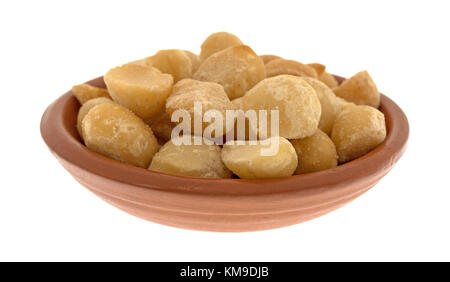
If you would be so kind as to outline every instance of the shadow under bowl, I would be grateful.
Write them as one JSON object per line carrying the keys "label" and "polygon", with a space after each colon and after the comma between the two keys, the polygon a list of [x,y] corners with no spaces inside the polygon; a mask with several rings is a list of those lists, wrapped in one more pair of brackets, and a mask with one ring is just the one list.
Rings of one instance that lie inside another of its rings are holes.
{"label": "shadow under bowl", "polygon": [[[367,191],[389,172],[405,151],[409,133],[408,121],[402,110],[385,95],[381,95],[381,104],[380,109],[385,115],[387,134],[385,141],[366,155],[332,169],[284,178],[252,180],[232,179],[211,179],[176,176],[152,171],[128,165],[93,152],[86,148],[79,137],[76,127],[77,115],[80,105],[70,91],[60,97],[47,108],[41,120],[41,134],[50,150],[62,165],[79,183],[110,204],[130,214],[153,222],[186,229],[229,232],[255,231],[281,227],[299,223],[321,216],[342,206]],[[86,83],[99,87],[105,87],[103,78],[99,77]],[[336,76],[340,83],[344,78]]]}

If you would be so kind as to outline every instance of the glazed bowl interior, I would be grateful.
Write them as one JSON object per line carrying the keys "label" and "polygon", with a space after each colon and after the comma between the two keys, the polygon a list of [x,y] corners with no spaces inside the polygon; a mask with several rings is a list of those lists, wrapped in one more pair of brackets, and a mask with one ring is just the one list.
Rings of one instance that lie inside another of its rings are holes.
{"label": "glazed bowl interior", "polygon": [[[85,147],[76,129],[77,114],[80,105],[69,90],[49,106],[43,116],[41,123],[41,134],[50,150],[67,170],[84,186],[108,202],[119,208],[139,217],[156,222],[182,228],[217,231],[250,231],[274,228],[297,223],[319,216],[339,207],[368,190],[390,170],[405,150],[409,132],[408,122],[402,110],[385,95],[381,95],[381,104],[380,109],[385,115],[387,134],[385,141],[366,155],[332,169],[282,178],[246,180],[242,179],[209,179],[170,175],[128,165],[93,152]],[[105,87],[102,76],[88,82],[92,86]],[[336,76],[340,82],[344,79]]]}

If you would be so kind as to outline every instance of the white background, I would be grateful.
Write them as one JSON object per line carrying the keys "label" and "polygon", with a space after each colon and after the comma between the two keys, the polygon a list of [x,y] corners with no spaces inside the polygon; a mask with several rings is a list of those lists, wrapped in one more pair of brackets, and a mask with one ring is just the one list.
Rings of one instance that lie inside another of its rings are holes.
{"label": "white background", "polygon": [[[1,107],[0,260],[190,260],[275,260],[310,261],[345,260],[450,260],[450,202],[448,133],[449,121],[450,10],[446,1],[326,1],[227,1],[85,1],[0,1],[1,50],[0,55]],[[260,54],[274,54],[304,62],[320,62],[326,64],[329,71],[347,77],[363,69],[368,69],[381,91],[398,103],[408,116],[411,130],[408,150],[394,169],[371,190],[341,209],[309,222],[276,230],[247,233],[216,233],[189,231],[159,225],[133,217],[103,202],[77,183],[58,163],[48,150],[40,137],[39,124],[42,113],[49,104],[72,86],[103,74],[111,67],[155,53],[159,49],[173,48],[188,49],[198,53],[200,44],[210,33],[222,30],[233,32]]]}

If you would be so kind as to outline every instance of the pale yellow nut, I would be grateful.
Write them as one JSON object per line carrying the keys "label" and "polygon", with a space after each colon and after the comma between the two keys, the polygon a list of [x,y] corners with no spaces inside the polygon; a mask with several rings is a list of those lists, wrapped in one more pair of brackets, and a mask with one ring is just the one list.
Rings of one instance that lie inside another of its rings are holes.
{"label": "pale yellow nut", "polygon": [[254,51],[249,47],[244,45],[234,46],[218,52],[208,57],[201,65],[193,77],[194,79],[204,81],[214,82],[218,83],[224,87],[225,91],[230,99],[238,98],[242,96],[257,83],[265,78],[265,68],[263,62],[260,57],[256,55]]}
{"label": "pale yellow nut", "polygon": [[183,50],[173,49],[166,50],[159,50],[156,54],[145,59],[145,65],[155,67],[163,73],[170,74],[173,76],[175,82],[185,78],[191,78],[194,72],[194,63],[188,53]]}
{"label": "pale yellow nut", "polygon": [[338,101],[336,101],[337,97],[330,88],[320,81],[316,79],[307,77],[303,77],[302,79],[306,80],[314,89],[319,100],[321,105],[321,115],[318,127],[324,132],[329,135],[330,135],[335,120],[339,111]]}
{"label": "pale yellow nut", "polygon": [[321,114],[321,107],[320,102],[313,88],[301,77],[289,75],[279,75],[279,76],[268,78],[262,81],[252,88],[242,99],[242,107],[244,111],[251,110],[259,111],[260,110],[266,110],[268,117],[267,125],[268,129],[268,136],[273,136],[271,128],[272,120],[271,110],[278,110],[279,118],[279,136],[287,138],[303,138],[314,134],[318,127]]}
{"label": "pale yellow nut", "polygon": [[[162,146],[156,155],[155,155],[149,168],[151,170],[175,175],[196,177],[209,178],[232,178],[232,173],[226,168],[221,159],[221,149],[217,144],[207,145],[202,137],[197,136],[193,137],[189,136],[180,136],[172,139]],[[183,137],[190,140],[190,144],[182,144]],[[195,141],[200,144],[196,146]]]}
{"label": "pale yellow nut", "polygon": [[[235,141],[229,141],[223,146],[222,153],[222,159],[226,166],[235,174],[244,179],[271,178],[287,177],[293,174],[297,166],[297,155],[295,150],[291,143],[285,138],[279,136],[270,138],[268,144],[262,144],[261,141],[255,141],[256,144],[249,143],[252,141],[243,141],[245,144],[240,144]],[[272,153],[271,146],[277,146],[277,151]]]}
{"label": "pale yellow nut", "polygon": [[201,47],[200,60],[203,61],[207,58],[213,54],[233,46],[243,45],[242,41],[236,36],[230,33],[226,32],[218,32],[212,34],[208,36],[202,44]]}
{"label": "pale yellow nut", "polygon": [[[189,112],[191,123],[191,133],[201,134],[210,125],[215,127],[214,123],[219,123],[222,130],[220,134],[214,130],[212,136],[213,137],[217,137],[226,134],[227,128],[231,130],[234,123],[234,119],[228,119],[228,127],[227,126],[227,110],[234,110],[235,108],[225,92],[222,86],[216,83],[199,81],[191,79],[184,79],[174,85],[172,93],[168,98],[166,104],[166,110],[171,116],[175,111],[182,110]],[[201,111],[198,112],[198,117],[202,121],[198,124],[202,125],[195,132],[194,123],[194,118],[195,103],[197,103],[197,107],[201,107]],[[209,122],[205,120],[207,111],[216,111],[221,117],[211,117],[211,121]]]}
{"label": "pale yellow nut", "polygon": [[[165,73],[168,73],[174,76],[182,76],[184,71],[189,68],[189,64],[182,53],[178,53],[181,51],[185,53],[189,59],[192,67],[189,77],[197,70],[201,62],[199,56],[190,51],[186,50],[162,50],[165,52],[158,54],[159,58],[148,57],[130,62],[130,64],[136,64],[144,66],[152,66],[152,62],[154,62],[155,66],[154,67],[158,68],[156,65],[160,65],[161,71]],[[181,65],[177,67],[177,61]]]}
{"label": "pale yellow nut", "polygon": [[376,86],[373,80],[367,71],[361,71],[350,78],[345,80],[337,87],[333,89],[334,93],[338,96],[350,102],[361,105],[368,105],[373,107],[378,108],[380,103],[380,95]]}
{"label": "pale yellow nut", "polygon": [[91,150],[113,159],[132,165],[144,168],[148,167],[152,159],[158,148],[158,143],[149,126],[133,113],[127,109],[117,104],[101,104],[92,108],[83,119],[82,124],[82,133],[86,146]]}
{"label": "pale yellow nut", "polygon": [[290,140],[296,151],[298,156],[298,165],[295,174],[300,174],[314,172],[332,168],[337,166],[338,157],[335,146],[329,136],[319,129],[314,135],[301,139],[294,139]]}
{"label": "pale yellow nut", "polygon": [[91,109],[96,106],[101,104],[108,103],[114,103],[110,98],[102,97],[98,98],[95,98],[88,101],[81,106],[78,112],[77,119],[77,129],[80,136],[83,140],[82,131],[82,122],[84,118]]}
{"label": "pale yellow nut", "polygon": [[167,74],[162,74],[157,68],[143,66],[135,64],[126,64],[122,66],[114,68],[107,72],[104,79],[112,99],[119,104],[129,109],[145,121],[151,123],[160,115],[164,112],[165,101],[171,92],[173,84],[173,79],[171,75]]}
{"label": "pale yellow nut", "polygon": [[339,158],[339,162],[342,163],[355,159],[367,153],[383,142],[386,136],[386,128],[384,114],[375,108],[367,105],[354,105],[345,107],[339,115],[334,124],[332,131],[331,137],[336,147]]}
{"label": "pale yellow nut", "polygon": [[79,84],[81,85],[76,85],[72,87],[72,92],[73,94],[76,98],[82,105],[88,101],[89,100],[96,98],[103,97],[110,98],[110,96],[107,90],[103,88],[100,88],[96,87],[86,84]]}

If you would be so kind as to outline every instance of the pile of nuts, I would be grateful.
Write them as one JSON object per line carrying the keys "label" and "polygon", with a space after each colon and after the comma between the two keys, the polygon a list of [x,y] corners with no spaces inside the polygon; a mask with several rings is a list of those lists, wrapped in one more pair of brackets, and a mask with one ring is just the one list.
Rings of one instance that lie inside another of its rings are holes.
{"label": "pile of nuts", "polygon": [[[124,163],[164,173],[193,177],[224,178],[240,177],[244,179],[284,177],[328,169],[357,158],[367,153],[383,142],[386,136],[386,127],[383,113],[379,111],[380,95],[375,84],[367,71],[362,71],[339,84],[333,75],[327,72],[324,65],[316,63],[306,64],[272,55],[259,56],[236,36],[225,32],[219,32],[211,35],[202,43],[200,55],[180,49],[162,50],[152,56],[111,69],[104,75],[107,90],[84,84],[72,87],[72,92],[82,106],[78,114],[77,129],[86,146],[91,150]],[[257,113],[255,122],[250,113]],[[238,113],[229,119],[228,113]],[[276,144],[276,149],[271,151],[272,144]],[[263,123],[261,113],[265,113]]]}

